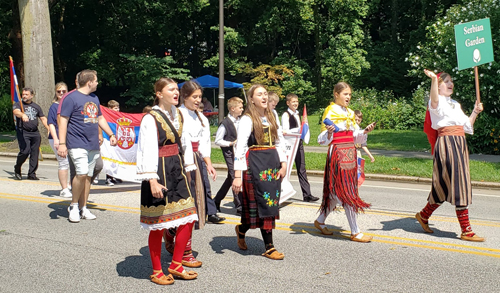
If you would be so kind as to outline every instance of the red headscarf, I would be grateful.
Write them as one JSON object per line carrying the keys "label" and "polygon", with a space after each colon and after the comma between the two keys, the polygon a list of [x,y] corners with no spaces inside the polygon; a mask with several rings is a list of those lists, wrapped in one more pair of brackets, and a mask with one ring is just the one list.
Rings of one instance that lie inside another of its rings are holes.
{"label": "red headscarf", "polygon": [[[438,135],[438,131],[432,128],[432,123],[429,110],[427,109],[426,114],[424,122],[424,126],[423,130],[426,134],[429,142],[431,146],[431,153],[434,154],[435,143],[436,143]],[[441,72],[436,75],[438,79],[438,81],[440,77],[443,72]]]}

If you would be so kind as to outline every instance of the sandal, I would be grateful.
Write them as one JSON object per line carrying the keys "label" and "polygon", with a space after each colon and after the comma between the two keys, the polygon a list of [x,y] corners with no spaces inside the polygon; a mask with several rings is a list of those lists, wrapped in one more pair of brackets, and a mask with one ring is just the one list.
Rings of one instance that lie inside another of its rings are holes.
{"label": "sandal", "polygon": [[274,248],[272,248],[263,253],[262,255],[270,259],[276,260],[280,260],[284,259],[284,254],[279,252]]}
{"label": "sandal", "polygon": [[237,241],[238,247],[242,250],[247,250],[247,246],[246,243],[245,238],[240,238],[239,235],[243,235],[244,236],[245,234],[240,232],[238,227],[240,226],[236,224],[235,229],[237,236]]}
{"label": "sandal", "polygon": [[469,232],[465,233],[462,233],[460,237],[463,240],[477,242],[484,242],[485,240],[485,238],[479,236],[473,232]]}
{"label": "sandal", "polygon": [[422,227],[425,232],[428,233],[433,233],[433,230],[429,228],[428,221],[427,222],[426,224],[425,221],[422,217],[419,211],[418,213],[416,213],[415,217]]}
{"label": "sandal", "polygon": [[171,274],[170,273],[167,277],[162,271],[155,273],[152,275],[150,275],[150,277],[151,281],[159,285],[170,285],[174,283],[174,280]]}
{"label": "sandal", "polygon": [[192,271],[187,271],[183,269],[182,273],[178,272],[177,270],[182,267],[182,263],[172,260],[172,264],[177,264],[177,267],[174,269],[168,268],[168,272],[172,274],[175,278],[176,277],[186,280],[191,280],[196,279],[198,275],[196,272]]}
{"label": "sandal", "polygon": [[192,251],[189,251],[188,254],[185,254],[182,259],[182,265],[187,267],[196,268],[200,267],[202,266],[202,262],[198,260],[193,256]]}
{"label": "sandal", "polygon": [[329,228],[326,227],[322,228],[321,226],[326,224],[322,223],[319,223],[316,219],[314,222],[314,226],[318,229],[320,230],[323,235],[333,235],[333,232],[327,229]]}
{"label": "sandal", "polygon": [[361,233],[356,233],[358,234],[351,235],[350,238],[352,241],[366,243],[371,242],[371,241],[373,238],[373,236],[364,235],[360,238],[357,238],[357,236]]}

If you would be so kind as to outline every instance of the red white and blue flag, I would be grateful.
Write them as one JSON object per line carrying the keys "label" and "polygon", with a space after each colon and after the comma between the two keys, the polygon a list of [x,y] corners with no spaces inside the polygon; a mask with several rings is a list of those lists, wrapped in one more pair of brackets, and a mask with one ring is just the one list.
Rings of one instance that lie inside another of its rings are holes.
{"label": "red white and blue flag", "polygon": [[115,111],[105,107],[101,107],[101,111],[111,129],[116,136],[117,141],[117,145],[114,147],[110,145],[109,136],[103,132],[104,143],[101,146],[101,156],[103,160],[104,168],[106,174],[127,181],[136,181],[136,161],[137,145],[139,137],[140,124],[145,113],[134,114]]}
{"label": "red white and blue flag", "polygon": [[304,105],[303,115],[302,119],[301,132],[301,138],[304,142],[304,143],[308,144],[310,139],[310,134],[308,122],[307,115],[306,105]]}
{"label": "red white and blue flag", "polygon": [[[9,57],[10,61],[10,68],[11,88],[11,96],[12,102],[13,104],[21,101],[17,77],[15,71],[14,65],[12,57]],[[21,111],[24,112],[23,106],[20,102]]]}
{"label": "red white and blue flag", "polygon": [[365,173],[364,171],[365,161],[363,158],[359,157],[357,159],[357,170],[358,186],[361,186],[365,180]]}

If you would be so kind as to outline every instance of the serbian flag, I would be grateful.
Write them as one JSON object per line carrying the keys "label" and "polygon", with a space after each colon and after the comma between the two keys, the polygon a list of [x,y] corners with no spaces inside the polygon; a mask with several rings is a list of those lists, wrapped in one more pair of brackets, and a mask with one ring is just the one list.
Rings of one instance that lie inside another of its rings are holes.
{"label": "serbian flag", "polygon": [[359,157],[357,159],[357,170],[358,186],[361,186],[365,180],[365,174],[364,169],[365,161],[363,158]]}
{"label": "serbian flag", "polygon": [[309,142],[310,138],[310,134],[308,122],[307,115],[306,105],[304,105],[302,121],[301,130],[301,138],[307,145]]}
{"label": "serbian flag", "polygon": [[[13,61],[12,57],[9,56],[10,62],[10,68],[11,88],[11,96],[12,102],[13,104],[21,101],[18,83]],[[23,105],[24,104],[20,103],[21,111],[24,112]]]}
{"label": "serbian flag", "polygon": [[140,123],[145,113],[134,114],[115,111],[105,107],[101,107],[101,111],[108,124],[115,135],[117,140],[117,145],[114,147],[110,145],[109,136],[103,132],[104,143],[101,146],[101,155],[103,162],[105,173],[116,178],[126,181],[136,181],[136,157],[139,135]]}

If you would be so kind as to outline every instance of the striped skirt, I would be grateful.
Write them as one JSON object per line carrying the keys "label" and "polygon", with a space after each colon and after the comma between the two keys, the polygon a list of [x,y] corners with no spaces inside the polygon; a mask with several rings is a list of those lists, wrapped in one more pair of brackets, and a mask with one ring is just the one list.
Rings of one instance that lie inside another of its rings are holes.
{"label": "striped skirt", "polygon": [[446,135],[444,136],[439,136],[435,145],[432,181],[432,188],[428,200],[430,204],[439,204],[446,201],[456,206],[466,206],[472,203],[472,192],[470,179],[469,160],[469,154],[465,136]]}

